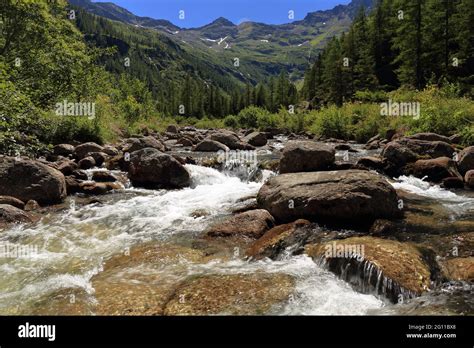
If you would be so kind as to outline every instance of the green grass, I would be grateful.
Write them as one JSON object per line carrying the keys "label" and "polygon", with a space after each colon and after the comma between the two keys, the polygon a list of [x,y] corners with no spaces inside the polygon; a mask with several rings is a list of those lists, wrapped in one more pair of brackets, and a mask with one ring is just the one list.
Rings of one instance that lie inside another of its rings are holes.
{"label": "green grass", "polygon": [[[111,103],[103,101],[99,103],[104,111],[100,116],[99,129],[103,141],[115,141],[120,134],[134,134],[145,128],[163,132],[169,124],[177,124],[181,126],[192,125],[198,128],[227,128],[231,129],[250,128],[263,130],[268,127],[275,127],[295,132],[306,131],[316,135],[365,142],[374,135],[379,134],[384,136],[388,129],[405,131],[409,134],[421,132],[433,132],[448,136],[455,134],[462,134],[464,145],[470,145],[474,143],[474,100],[455,96],[448,90],[441,90],[431,86],[420,92],[401,89],[390,93],[378,92],[371,94],[367,92],[359,94],[361,101],[347,103],[340,107],[334,106],[328,106],[319,110],[291,113],[283,108],[277,113],[271,113],[264,109],[252,106],[243,110],[237,115],[230,115],[222,119],[210,118],[196,119],[181,117],[165,117],[157,115],[128,124],[124,117],[117,117],[119,113]],[[380,102],[389,100],[402,102],[415,101],[420,103],[420,115],[419,119],[409,116],[382,116]]]}
{"label": "green grass", "polygon": [[[164,132],[168,125],[175,124],[182,126],[190,125],[200,128],[226,128],[231,129],[250,128],[263,130],[268,127],[275,127],[293,132],[307,131],[315,135],[365,142],[376,134],[385,135],[387,130],[391,129],[411,134],[421,132],[433,132],[448,136],[455,134],[461,134],[464,145],[474,145],[474,100],[458,97],[452,88],[440,89],[429,87],[420,92],[402,89],[388,93],[374,92],[363,92],[357,94],[361,100],[345,104],[341,107],[329,106],[314,111],[300,111],[293,114],[282,108],[276,113],[271,113],[264,109],[252,106],[243,110],[237,115],[230,115],[221,119],[205,117],[201,119],[187,118],[182,116],[168,117],[155,113],[132,120],[123,108],[107,96],[99,95],[96,100],[97,107],[96,118],[91,120],[84,117],[60,117],[51,112],[41,112],[34,117],[19,119],[9,127],[5,124],[6,131],[0,132],[1,152],[12,154],[29,154],[42,153],[53,144],[74,141],[94,141],[99,143],[116,142],[121,138],[150,131]],[[382,116],[380,103],[385,98],[395,101],[420,102],[421,110],[419,119],[409,116]]]}

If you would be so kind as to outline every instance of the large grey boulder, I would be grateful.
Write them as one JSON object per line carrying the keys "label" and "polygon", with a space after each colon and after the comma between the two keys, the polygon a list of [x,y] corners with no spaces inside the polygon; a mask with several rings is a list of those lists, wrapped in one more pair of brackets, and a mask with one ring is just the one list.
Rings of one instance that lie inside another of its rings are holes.
{"label": "large grey boulder", "polygon": [[458,167],[461,174],[464,175],[470,170],[474,169],[474,146],[469,146],[471,147],[467,147],[460,152],[458,156]]}
{"label": "large grey boulder", "polygon": [[166,149],[165,145],[155,138],[151,136],[145,136],[147,137],[137,138],[130,138],[125,140],[126,144],[123,149],[124,152],[128,152],[131,153],[142,149],[149,148],[153,148],[158,150],[162,152],[166,151]]}
{"label": "large grey boulder", "polygon": [[270,178],[259,191],[257,199],[259,207],[268,210],[277,221],[290,222],[299,219],[307,219],[311,221],[319,221],[338,224],[343,223],[359,223],[366,224],[378,218],[392,218],[400,216],[398,205],[398,197],[393,187],[381,176],[374,173],[360,170],[348,170],[344,171],[334,171],[284,174]]}
{"label": "large grey boulder", "polygon": [[407,172],[419,178],[423,178],[425,177],[430,181],[435,182],[439,182],[446,178],[455,177],[459,178],[462,182],[462,177],[458,171],[456,166],[456,162],[450,158],[446,157],[439,157],[439,158],[423,160],[419,160],[414,163],[409,165],[407,169]]}
{"label": "large grey boulder", "polygon": [[251,238],[259,238],[268,230],[274,226],[274,220],[267,210],[257,209],[237,214],[213,225],[207,230],[206,235],[210,237],[220,237],[243,236]]}
{"label": "large grey boulder", "polygon": [[193,150],[195,151],[204,152],[212,152],[223,151],[228,152],[230,149],[225,145],[217,141],[212,140],[208,139],[205,139],[195,146]]}
{"label": "large grey boulder", "polygon": [[253,146],[259,147],[264,146],[267,144],[267,137],[265,133],[263,132],[253,132],[245,136],[244,141]]}
{"label": "large grey boulder", "polygon": [[23,159],[19,160],[11,157],[0,158],[0,195],[11,196],[26,202],[33,199],[41,204],[52,204],[61,202],[66,196],[66,185],[64,175],[59,171],[38,161]]}
{"label": "large grey boulder", "polygon": [[103,147],[93,142],[87,142],[89,143],[84,143],[77,146],[76,147],[74,151],[74,154],[78,161],[86,157],[89,153],[94,152],[99,152],[103,151]]}
{"label": "large grey boulder", "polygon": [[284,148],[282,152],[282,156],[280,162],[280,173],[285,173],[306,172],[327,170],[335,161],[335,151],[332,146],[322,143],[311,141],[289,141]]}
{"label": "large grey boulder", "polygon": [[217,131],[210,135],[209,139],[222,143],[228,147],[232,150],[252,150],[256,148],[249,144],[242,142],[240,138],[233,132],[225,130]]}
{"label": "large grey boulder", "polygon": [[182,188],[190,185],[190,175],[186,168],[173,157],[163,153],[156,149],[152,148],[147,148],[133,152],[130,157],[129,174],[131,182],[135,186],[150,188]]}
{"label": "large grey boulder", "polygon": [[32,220],[29,214],[22,210],[13,206],[5,204],[0,204],[0,225],[2,224],[17,223],[27,223],[32,221]]}

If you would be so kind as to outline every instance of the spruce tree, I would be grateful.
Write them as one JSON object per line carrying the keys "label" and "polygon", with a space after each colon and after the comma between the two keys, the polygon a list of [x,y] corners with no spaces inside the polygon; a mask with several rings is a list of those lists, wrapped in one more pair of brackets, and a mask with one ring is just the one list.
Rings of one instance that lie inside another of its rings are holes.
{"label": "spruce tree", "polygon": [[425,0],[397,0],[395,7],[397,11],[398,25],[394,39],[394,48],[398,50],[398,55],[395,62],[400,66],[397,71],[399,79],[402,84],[412,86],[418,89],[423,88],[425,81],[423,67],[423,48],[422,44],[423,32],[423,14],[425,6]]}

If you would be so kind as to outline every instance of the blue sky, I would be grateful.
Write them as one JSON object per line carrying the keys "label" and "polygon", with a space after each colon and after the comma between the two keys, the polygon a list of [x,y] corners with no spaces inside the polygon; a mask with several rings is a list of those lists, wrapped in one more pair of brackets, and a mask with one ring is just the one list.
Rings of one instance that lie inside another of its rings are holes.
{"label": "blue sky", "polygon": [[[243,21],[248,20],[270,24],[279,24],[293,21],[287,18],[290,10],[294,11],[295,20],[303,19],[308,12],[330,9],[339,4],[348,4],[351,0],[98,0],[94,2],[105,1],[112,2],[127,9],[137,15],[142,16],[146,16],[158,19],[166,19],[183,28],[198,27],[207,24],[219,17],[224,17],[237,24]],[[180,21],[179,16],[179,10],[185,10],[185,19]]]}

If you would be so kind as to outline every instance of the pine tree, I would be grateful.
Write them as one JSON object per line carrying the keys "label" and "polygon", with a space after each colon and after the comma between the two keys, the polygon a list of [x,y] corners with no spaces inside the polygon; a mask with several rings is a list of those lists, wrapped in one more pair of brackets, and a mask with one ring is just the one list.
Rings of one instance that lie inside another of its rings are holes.
{"label": "pine tree", "polygon": [[398,17],[398,26],[394,40],[394,46],[399,52],[395,62],[400,65],[397,71],[399,79],[402,84],[412,86],[421,89],[425,83],[422,58],[423,52],[422,40],[423,34],[423,13],[425,6],[425,0],[397,0],[395,8],[399,8]]}
{"label": "pine tree", "polygon": [[436,79],[431,82],[438,82],[449,77],[450,71],[450,58],[453,47],[453,36],[454,32],[451,27],[453,26],[452,20],[454,9],[454,0],[428,0],[425,7],[424,26],[423,35],[426,48],[423,55],[423,60],[426,72],[425,79]]}
{"label": "pine tree", "polygon": [[375,70],[375,61],[372,52],[372,47],[368,30],[368,22],[364,7],[361,7],[356,18],[355,19],[352,27],[353,45],[352,49],[354,53],[353,56],[354,61],[349,63],[354,65],[353,72],[353,87],[354,85],[353,93],[358,90],[373,89],[377,83],[374,68]]}
{"label": "pine tree", "polygon": [[334,38],[328,43],[323,61],[324,70],[322,75],[323,85],[323,90],[324,100],[330,103],[333,103],[337,105],[342,105],[343,101],[344,91],[342,79],[343,73],[342,75],[343,59],[340,42],[338,38]]}
{"label": "pine tree", "polygon": [[454,50],[451,64],[453,67],[453,73],[461,83],[463,93],[467,93],[472,97],[474,97],[474,27],[474,7],[471,0],[460,0],[456,7],[456,14],[454,15],[456,46],[455,50]]}
{"label": "pine tree", "polygon": [[289,86],[287,74],[284,70],[282,70],[278,78],[276,87],[277,93],[276,107],[278,108],[282,106],[286,107],[288,104],[288,96]]}
{"label": "pine tree", "polygon": [[391,89],[399,87],[399,82],[395,70],[396,70],[394,61],[397,53],[392,48],[392,40],[395,34],[395,26],[398,21],[397,14],[393,5],[393,1],[389,0],[378,0],[373,11],[369,24],[370,28],[372,49],[372,54],[374,58],[374,72],[377,78],[378,85],[386,89]]}
{"label": "pine tree", "polygon": [[267,106],[267,99],[268,99],[267,95],[267,91],[265,85],[260,83],[255,90],[255,103],[257,106],[266,108]]}
{"label": "pine tree", "polygon": [[245,107],[251,106],[253,102],[252,97],[252,87],[249,82],[248,84],[247,82],[245,90]]}
{"label": "pine tree", "polygon": [[356,72],[355,68],[358,63],[358,54],[355,47],[355,30],[354,26],[352,26],[346,36],[344,33],[341,37],[341,42],[343,53],[343,57],[342,78],[346,87],[345,90],[345,97],[351,98],[357,90],[355,84],[356,76]]}

